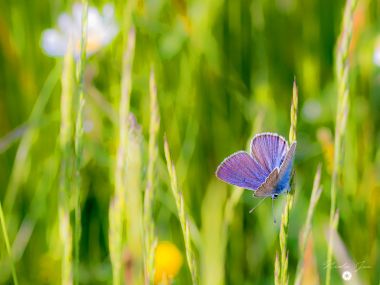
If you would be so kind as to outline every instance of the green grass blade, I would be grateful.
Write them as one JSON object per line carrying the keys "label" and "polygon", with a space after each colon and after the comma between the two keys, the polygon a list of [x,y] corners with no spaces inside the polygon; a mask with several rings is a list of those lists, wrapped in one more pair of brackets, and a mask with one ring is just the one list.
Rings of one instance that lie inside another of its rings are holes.
{"label": "green grass blade", "polygon": [[[338,98],[336,116],[334,142],[334,158],[331,188],[330,224],[330,228],[334,228],[334,219],[337,210],[336,201],[338,182],[338,178],[341,171],[340,163],[342,152],[342,145],[344,138],[344,134],[348,113],[349,87],[348,76],[349,72],[348,51],[352,36],[353,22],[353,15],[357,0],[347,0],[345,6],[340,36],[339,36],[338,41],[336,59],[336,78],[338,86],[338,90],[337,94]],[[328,241],[326,277],[325,284],[330,285],[331,281],[332,257],[332,236],[330,233]]]}
{"label": "green grass blade", "polygon": [[157,136],[159,129],[160,120],[158,103],[157,98],[157,89],[153,68],[150,75],[150,116],[149,135],[148,160],[147,181],[144,199],[144,234],[145,244],[144,246],[145,250],[144,254],[145,264],[145,284],[149,284],[153,281],[154,270],[153,266],[154,258],[154,254],[156,241],[153,216],[152,214],[153,200],[155,181],[155,168],[158,154],[157,149]]}
{"label": "green grass blade", "polygon": [[196,263],[195,257],[192,246],[192,243],[190,235],[189,220],[188,215],[185,210],[184,200],[183,197],[182,192],[179,191],[178,186],[176,172],[175,168],[172,162],[168,143],[166,137],[164,139],[164,145],[165,155],[167,166],[168,171],[170,179],[172,193],[176,203],[178,215],[182,230],[185,245],[187,261],[189,269],[192,279],[192,284],[194,285],[198,284],[197,261]]}
{"label": "green grass blade", "polygon": [[5,219],[1,202],[0,203],[0,220],[3,236],[6,247],[7,253],[9,256],[11,264],[12,275],[13,281],[15,285],[18,285],[18,280],[15,266],[13,260],[13,256],[9,241],[8,234],[7,230],[6,225]]}

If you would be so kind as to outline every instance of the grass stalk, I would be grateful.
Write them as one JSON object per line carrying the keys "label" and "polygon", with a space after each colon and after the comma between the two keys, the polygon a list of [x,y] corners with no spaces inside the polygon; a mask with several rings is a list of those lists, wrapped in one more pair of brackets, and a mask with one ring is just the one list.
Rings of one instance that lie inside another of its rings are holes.
{"label": "grass stalk", "polygon": [[61,205],[58,210],[59,220],[59,229],[61,242],[62,246],[61,269],[61,280],[62,284],[67,285],[73,284],[73,275],[72,252],[72,241],[73,237],[72,228],[70,222],[70,212],[67,205],[63,206]]}
{"label": "grass stalk", "polygon": [[321,165],[319,165],[316,172],[314,179],[312,191],[311,195],[310,204],[308,209],[307,218],[304,226],[302,232],[301,241],[300,246],[302,251],[304,251],[306,247],[308,237],[309,237],[311,230],[311,224],[317,202],[319,201],[320,196],[322,192],[322,189],[320,185],[321,177],[321,169],[322,169]]}
{"label": "grass stalk", "polygon": [[177,178],[176,173],[175,167],[172,162],[169,147],[167,140],[165,135],[164,142],[164,148],[166,161],[171,184],[172,193],[174,197],[183,234],[185,246],[186,254],[187,261],[192,280],[192,284],[194,285],[198,284],[198,276],[197,272],[195,256],[192,248],[192,244],[190,235],[189,220],[188,215],[186,214],[184,201],[182,193],[178,188]]}
{"label": "grass stalk", "polygon": [[296,81],[294,78],[293,85],[292,99],[291,108],[291,125],[289,133],[289,143],[292,144],[296,139],[297,119],[298,105],[298,88],[296,82]]}
{"label": "grass stalk", "polygon": [[122,275],[122,243],[123,223],[122,217],[120,214],[123,210],[123,203],[124,199],[115,193],[111,199],[109,210],[109,224],[108,235],[109,241],[110,259],[112,267],[112,284],[116,285],[121,285]]}
{"label": "grass stalk", "polygon": [[288,193],[285,208],[282,214],[279,239],[280,239],[280,255],[279,259],[280,263],[280,269],[274,269],[280,272],[280,285],[284,285],[288,284],[289,277],[288,276],[288,255],[287,242],[287,238],[289,219],[289,213],[292,206],[293,200],[293,195]]}
{"label": "grass stalk", "polygon": [[127,160],[129,125],[128,120],[130,104],[130,97],[132,86],[132,67],[134,55],[135,41],[135,31],[132,27],[125,42],[122,66],[121,91],[119,104],[118,133],[118,141],[116,161],[115,180],[115,191],[110,208],[109,217],[109,222],[110,226],[109,233],[109,242],[111,261],[112,266],[113,284],[118,285],[122,284],[122,278],[123,274],[122,265],[122,255],[124,243],[123,233],[124,229],[123,225],[126,212],[125,207],[126,207],[125,200],[127,195],[126,190]]}
{"label": "grass stalk", "polygon": [[129,124],[128,145],[125,163],[127,171],[125,177],[126,178],[124,186],[126,194],[124,198],[125,202],[125,208],[126,212],[124,216],[126,238],[126,246],[127,250],[124,255],[125,271],[125,284],[143,284],[143,258],[144,254],[143,245],[143,212],[141,176],[142,170],[142,133],[141,128],[138,124],[134,116],[130,113],[128,124]]}
{"label": "grass stalk", "polygon": [[72,145],[74,125],[73,118],[73,95],[74,79],[73,75],[74,67],[74,61],[71,46],[69,43],[69,48],[65,56],[61,82],[62,86],[61,101],[61,121],[59,138],[60,154],[61,158],[60,175],[58,199],[58,214],[60,234],[60,239],[62,251],[61,254],[61,280],[62,284],[67,285],[72,284],[73,273],[72,272],[72,228],[70,222],[70,213],[71,209],[70,205],[71,179],[73,168],[74,151]]}
{"label": "grass stalk", "polygon": [[74,149],[75,156],[74,165],[74,199],[75,203],[74,210],[74,284],[78,284],[79,282],[80,245],[81,231],[81,211],[80,207],[81,177],[80,173],[82,160],[83,144],[83,110],[85,102],[84,97],[84,77],[86,58],[87,32],[88,8],[88,0],[82,0],[81,36],[79,61],[77,63],[76,77],[77,83],[77,90],[74,102],[75,113],[75,126]]}
{"label": "grass stalk", "polygon": [[202,226],[201,231],[202,244],[199,259],[201,269],[200,272],[200,284],[205,285],[212,284],[225,285],[225,260],[228,237],[228,228],[226,224],[225,212],[227,193],[227,187],[220,187],[219,182],[215,180],[209,184],[202,202],[201,211],[201,222]]}
{"label": "grass stalk", "polygon": [[244,191],[244,189],[239,187],[234,187],[233,191],[226,201],[224,212],[224,226],[226,233],[228,230],[228,228],[232,222],[233,221],[234,213],[235,208],[239,201]]}
{"label": "grass stalk", "polygon": [[18,191],[26,176],[25,169],[26,162],[28,158],[32,144],[37,132],[36,126],[41,118],[55,86],[59,82],[60,66],[58,63],[51,72],[45,82],[43,86],[27,122],[27,128],[25,132],[22,136],[21,140],[17,149],[9,184],[8,184],[4,201],[5,212],[11,212],[13,208],[17,195]]}
{"label": "grass stalk", "polygon": [[300,243],[299,248],[300,253],[299,254],[299,260],[297,268],[297,272],[295,282],[296,285],[300,285],[302,280],[304,268],[303,266],[306,247],[311,231],[311,226],[312,219],[316,205],[319,200],[320,196],[322,192],[322,189],[320,185],[321,175],[321,165],[319,165],[316,172],[314,179],[309,208],[308,209],[307,217],[301,233]]}
{"label": "grass stalk", "polygon": [[150,76],[150,118],[149,137],[148,160],[147,181],[144,199],[144,250],[144,263],[145,284],[149,284],[152,282],[154,274],[154,256],[156,241],[153,218],[152,214],[153,202],[154,187],[155,167],[158,153],[157,150],[157,136],[160,123],[160,119],[157,98],[157,88],[155,80],[154,70],[152,68]]}
{"label": "grass stalk", "polygon": [[[334,141],[334,159],[331,186],[330,226],[333,229],[335,229],[339,221],[334,224],[334,218],[337,210],[336,201],[336,194],[338,186],[338,178],[341,171],[341,166],[342,144],[345,136],[343,136],[348,116],[349,102],[349,84],[348,80],[349,68],[349,48],[352,36],[353,22],[353,15],[357,0],[347,0],[345,5],[341,31],[338,41],[336,53],[336,78],[338,86],[338,97]],[[331,279],[332,247],[332,234],[329,235],[328,243],[326,269],[326,285],[330,285]]]}
{"label": "grass stalk", "polygon": [[[293,199],[294,199],[293,194],[290,190],[286,198],[286,204],[284,210],[282,214],[279,239],[280,239],[280,250],[279,263],[276,256],[275,267],[275,271],[278,275],[277,281],[278,281],[283,285],[288,284],[289,277],[288,276],[288,256],[287,241],[287,237],[289,218],[289,213],[292,207]],[[298,104],[298,89],[296,84],[296,80],[294,80],[293,85],[293,92],[291,108],[291,124],[289,134],[289,142],[290,144],[296,141],[297,116]]]}
{"label": "grass stalk", "polygon": [[14,263],[13,258],[12,250],[11,249],[7,231],[5,219],[1,202],[0,203],[0,220],[3,236],[4,241],[5,243],[6,249],[10,259],[11,267],[13,282],[16,285],[18,285],[18,280],[16,271]]}
{"label": "grass stalk", "polygon": [[279,285],[281,284],[280,281],[280,264],[279,255],[277,251],[276,252],[275,262],[274,279],[274,283],[275,285]]}

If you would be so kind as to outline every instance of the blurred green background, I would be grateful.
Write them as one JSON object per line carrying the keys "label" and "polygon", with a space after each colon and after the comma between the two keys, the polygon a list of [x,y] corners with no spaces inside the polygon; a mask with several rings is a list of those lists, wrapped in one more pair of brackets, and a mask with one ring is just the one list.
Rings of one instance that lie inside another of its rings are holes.
{"label": "blurred green background", "polygon": [[[226,202],[235,189],[216,179],[214,172],[224,158],[237,150],[246,149],[250,139],[256,132],[269,131],[288,137],[293,78],[296,77],[299,90],[295,192],[295,201],[290,214],[288,239],[290,283],[293,283],[299,257],[298,252],[299,235],[306,218],[314,176],[318,164],[322,163],[322,196],[316,208],[313,223],[310,271],[316,285],[325,281],[327,243],[326,230],[329,221],[331,172],[337,93],[334,69],[335,49],[341,26],[344,1],[307,1],[285,0],[266,1],[230,0],[171,0],[150,1],[138,0],[133,10],[133,23],[136,29],[136,44],[132,80],[131,110],[141,126],[142,136],[141,192],[145,187],[150,112],[149,107],[149,74],[152,65],[156,76],[159,108],[161,118],[158,138],[159,156],[156,173],[153,215],[158,240],[169,240],[179,248],[184,258],[184,264],[173,284],[192,284],[185,259],[185,249],[163,154],[163,136],[166,132],[177,173],[179,187],[183,192],[187,210],[199,231],[192,232],[202,284],[273,284],[275,253],[278,247],[279,223],[274,224],[269,200],[251,214],[247,212],[258,203],[250,191],[244,191],[234,210],[224,245],[221,228],[225,220],[223,213]],[[71,9],[72,1],[16,1],[0,1],[0,194],[20,284],[60,284],[57,206],[60,159],[58,146],[62,60],[47,57],[40,48],[42,30],[56,26],[58,14]],[[345,134],[344,153],[338,191],[338,204],[340,219],[338,230],[347,251],[355,264],[366,264],[357,270],[362,284],[378,284],[380,276],[379,218],[380,188],[380,68],[374,62],[377,38],[380,34],[380,1],[361,0],[356,7],[353,22],[353,34],[349,52],[350,64],[350,109]],[[125,1],[114,1],[115,10],[121,31],[112,43],[86,61],[84,121],[92,127],[84,135],[84,162],[81,192],[82,231],[80,254],[80,284],[110,284],[112,279],[108,245],[108,209],[114,186],[113,174],[116,149],[115,123],[112,118],[117,113],[122,63]],[[12,284],[10,263],[2,235],[0,241],[0,284]],[[275,201],[275,215],[279,221],[286,200],[284,195]],[[338,264],[333,269],[332,284],[343,284]],[[105,1],[91,1],[90,5],[102,7]],[[30,114],[37,108],[42,108],[33,119]],[[35,105],[46,98],[46,104]]]}

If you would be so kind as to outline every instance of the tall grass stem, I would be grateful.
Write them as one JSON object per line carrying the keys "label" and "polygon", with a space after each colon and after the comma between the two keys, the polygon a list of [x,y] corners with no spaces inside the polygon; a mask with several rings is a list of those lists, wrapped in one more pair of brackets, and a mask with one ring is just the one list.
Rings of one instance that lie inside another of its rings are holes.
{"label": "tall grass stem", "polygon": [[61,69],[61,65],[57,64],[49,75],[44,84],[27,122],[28,125],[26,130],[22,137],[16,152],[15,160],[12,170],[10,180],[8,184],[4,201],[5,212],[11,212],[15,202],[20,185],[25,177],[25,167],[33,141],[36,136],[37,130],[36,126],[40,121],[46,106],[55,87],[59,80],[59,76]]}
{"label": "tall grass stem", "polygon": [[73,137],[74,128],[73,115],[73,101],[74,79],[74,61],[71,41],[68,45],[68,50],[64,58],[64,62],[61,81],[62,88],[61,95],[61,121],[59,137],[60,157],[61,158],[59,187],[58,200],[58,217],[61,248],[61,282],[65,285],[69,285],[73,283],[72,247],[73,235],[70,219],[70,214],[71,210],[70,199],[72,187],[71,182],[74,160]]}
{"label": "tall grass stem", "polygon": [[135,41],[135,33],[134,28],[131,28],[124,45],[123,60],[122,65],[121,90],[119,104],[119,109],[117,129],[118,142],[116,159],[115,180],[115,191],[110,208],[109,219],[110,228],[109,235],[109,242],[111,259],[113,276],[113,285],[120,285],[122,282],[122,253],[125,240],[124,237],[124,226],[123,228],[126,212],[125,206],[126,208],[125,200],[127,195],[126,191],[127,159],[127,153],[129,142],[128,136],[129,130],[129,124],[128,120],[130,104],[130,98],[132,86],[132,68],[134,55]]}
{"label": "tall grass stem", "polygon": [[3,238],[5,243],[6,249],[10,259],[11,267],[13,282],[16,285],[18,285],[18,280],[15,266],[14,264],[13,255],[10,244],[7,230],[6,225],[4,214],[1,202],[0,203],[0,220],[3,236]]}
{"label": "tall grass stem", "polygon": [[307,242],[309,238],[311,232],[312,222],[312,218],[314,214],[315,209],[320,197],[321,193],[322,193],[322,189],[320,185],[321,177],[321,171],[322,167],[319,165],[316,172],[314,179],[312,191],[306,220],[301,232],[300,239],[299,250],[300,254],[299,255],[299,259],[295,281],[296,285],[301,285],[304,269],[304,259]]}
{"label": "tall grass stem", "polygon": [[[330,227],[334,229],[334,217],[337,209],[336,202],[336,194],[338,186],[338,179],[341,166],[342,145],[344,138],[344,133],[348,115],[349,103],[349,84],[348,80],[349,70],[349,48],[352,36],[353,22],[353,15],[357,0],[347,0],[345,5],[341,30],[337,45],[336,56],[336,78],[338,87],[337,94],[338,97],[334,140],[334,159],[332,176],[331,187],[330,225]],[[326,285],[330,285],[331,281],[332,245],[332,234],[329,235],[328,243],[326,269]]]}
{"label": "tall grass stem", "polygon": [[[292,207],[293,199],[294,199],[293,194],[290,190],[286,198],[286,204],[284,210],[282,214],[279,237],[280,241],[280,250],[279,263],[276,256],[275,271],[278,275],[277,281],[279,281],[281,285],[287,285],[289,280],[288,271],[288,259],[287,238],[289,219],[289,213]],[[296,80],[294,78],[293,86],[292,99],[290,116],[291,120],[289,135],[289,142],[290,144],[296,141],[297,118],[298,104],[298,89],[296,84]],[[280,266],[280,268],[277,267]]]}
{"label": "tall grass stem", "polygon": [[157,99],[157,88],[155,80],[154,70],[152,68],[150,75],[150,118],[149,135],[148,158],[147,181],[144,199],[144,241],[145,280],[145,284],[150,284],[153,279],[154,269],[153,267],[156,239],[154,231],[154,223],[152,213],[153,203],[153,199],[155,183],[154,179],[155,175],[155,167],[158,153],[157,152],[157,138],[160,122],[159,109]]}
{"label": "tall grass stem", "polygon": [[172,193],[174,197],[183,234],[186,252],[186,256],[189,269],[192,279],[192,284],[194,285],[198,284],[198,276],[197,272],[195,256],[193,251],[191,238],[190,234],[189,221],[188,215],[186,214],[184,201],[182,193],[178,188],[177,178],[176,173],[175,167],[172,162],[169,147],[167,140],[165,135],[164,141],[165,159],[166,157],[167,167],[170,179]]}
{"label": "tall grass stem", "polygon": [[83,111],[85,103],[84,96],[84,77],[86,58],[87,35],[88,15],[88,0],[82,0],[81,36],[80,47],[80,57],[76,67],[77,67],[76,77],[77,83],[77,90],[74,102],[75,113],[75,126],[74,149],[75,153],[74,170],[74,199],[75,203],[74,210],[74,284],[79,284],[80,245],[81,233],[81,211],[80,207],[81,191],[81,175],[80,173],[81,169],[83,146]]}

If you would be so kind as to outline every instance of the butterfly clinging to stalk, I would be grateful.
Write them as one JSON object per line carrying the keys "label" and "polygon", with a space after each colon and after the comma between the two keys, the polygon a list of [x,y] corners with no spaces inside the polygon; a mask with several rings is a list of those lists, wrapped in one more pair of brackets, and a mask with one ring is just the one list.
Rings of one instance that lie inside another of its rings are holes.
{"label": "butterfly clinging to stalk", "polygon": [[290,183],[296,146],[296,142],[293,142],[289,147],[287,141],[280,135],[273,133],[259,133],[252,140],[250,150],[250,154],[244,151],[239,151],[226,158],[218,167],[216,171],[216,176],[224,182],[254,191],[254,196],[259,197],[270,197],[274,200],[279,195],[290,189]]}

